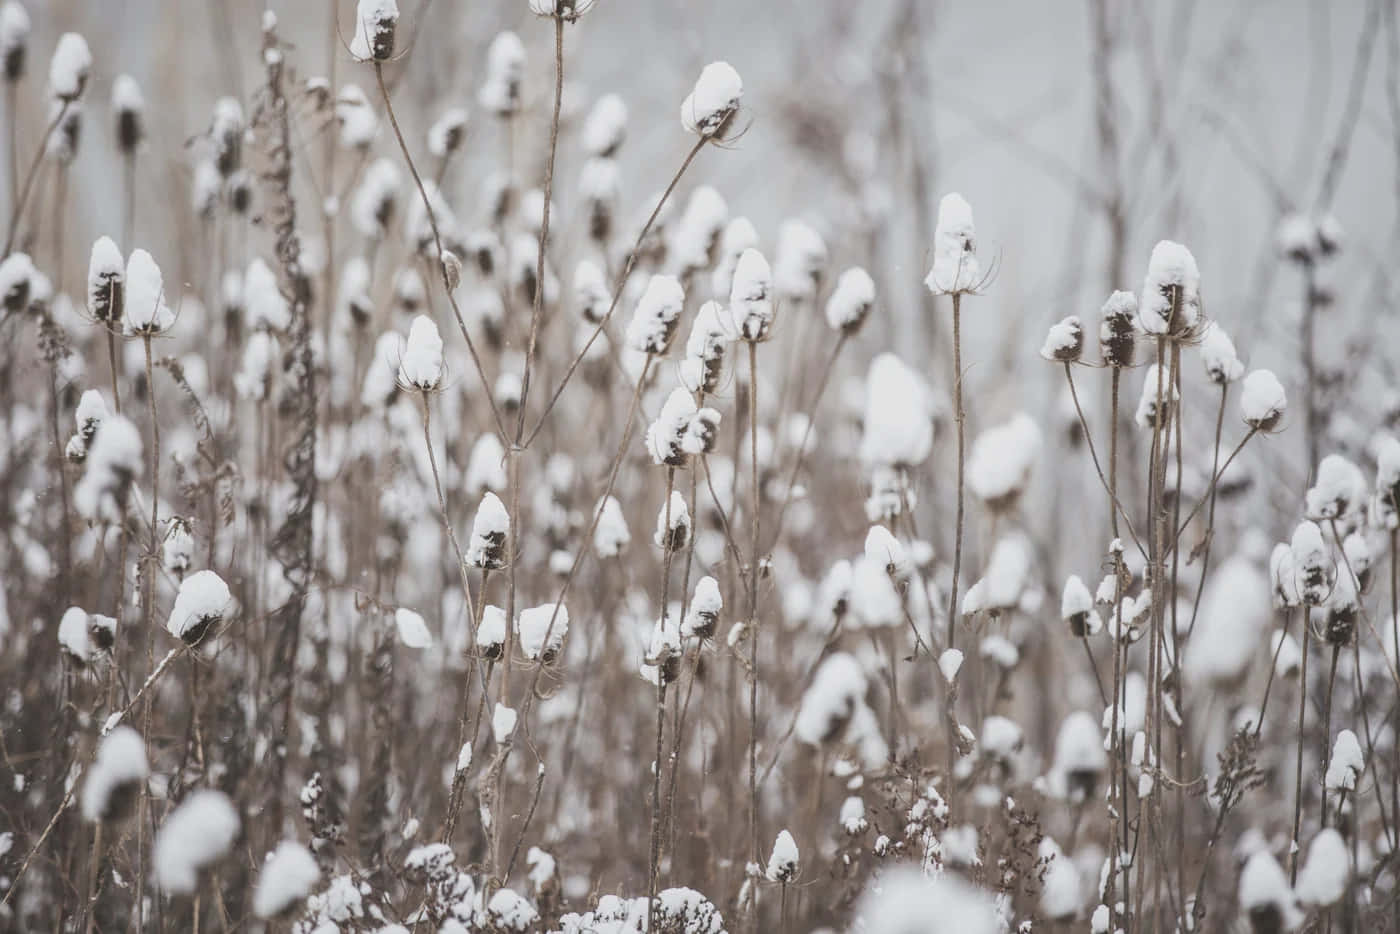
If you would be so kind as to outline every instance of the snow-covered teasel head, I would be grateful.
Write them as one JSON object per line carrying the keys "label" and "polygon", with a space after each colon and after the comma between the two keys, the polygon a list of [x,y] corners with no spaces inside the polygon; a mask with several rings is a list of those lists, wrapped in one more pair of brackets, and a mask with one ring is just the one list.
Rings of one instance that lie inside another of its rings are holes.
{"label": "snow-covered teasel head", "polygon": [[826,244],[816,229],[801,220],[788,219],[779,226],[777,246],[773,268],[773,280],[778,296],[784,299],[798,301],[815,299],[829,255]]}
{"label": "snow-covered teasel head", "polygon": [[649,425],[645,437],[645,445],[655,465],[682,466],[687,460],[687,452],[682,447],[691,422],[697,412],[697,407],[689,392],[682,388],[676,388],[667,398],[657,418]]}
{"label": "snow-covered teasel head", "polygon": [[16,251],[11,253],[0,262],[0,300],[5,310],[12,312],[22,311],[27,307],[39,274],[28,254]]}
{"label": "snow-covered teasel head", "polygon": [[802,697],[794,727],[794,735],[802,742],[815,746],[833,743],[846,743],[858,748],[860,761],[867,768],[879,768],[888,752],[887,744],[880,734],[878,720],[865,699],[868,684],[866,676],[854,656],[838,651],[823,659]]}
{"label": "snow-covered teasel head", "polygon": [[358,61],[385,62],[393,57],[399,12],[396,0],[357,0],[355,30],[350,46],[350,54]]}
{"label": "snow-covered teasel head", "polygon": [[132,251],[125,270],[124,328],[128,334],[146,337],[163,333],[173,325],[175,316],[166,301],[161,270],[148,251],[138,248]]}
{"label": "snow-covered teasel head", "polygon": [[685,497],[679,491],[673,490],[667,503],[663,503],[658,513],[655,532],[653,540],[656,546],[676,553],[684,548],[689,539],[691,531],[691,519]]}
{"label": "snow-covered teasel head", "polygon": [[90,389],[83,392],[75,411],[76,431],[86,445],[91,442],[103,420],[108,416],[109,411],[100,390]]}
{"label": "snow-covered teasel head", "polygon": [[1078,362],[1082,356],[1084,344],[1084,337],[1082,324],[1078,316],[1071,315],[1051,326],[1040,351],[1041,357],[1051,362],[1070,363]]}
{"label": "snow-covered teasel head", "polygon": [[1179,243],[1164,240],[1157,243],[1151,255],[1139,305],[1139,319],[1142,331],[1153,336],[1192,337],[1198,332],[1201,321],[1200,276],[1194,257],[1188,249]]}
{"label": "snow-covered teasel head", "polygon": [[1309,845],[1306,859],[1301,866],[1295,891],[1299,901],[1308,906],[1326,908],[1338,903],[1345,894],[1350,880],[1351,870],[1351,855],[1349,846],[1337,829],[1328,827],[1319,831]]}
{"label": "snow-covered teasel head", "polygon": [[1286,215],[1280,219],[1275,235],[1275,245],[1280,255],[1293,262],[1301,264],[1311,263],[1318,254],[1318,230],[1311,218],[1304,214],[1294,212]]}
{"label": "snow-covered teasel head", "polygon": [[56,121],[53,132],[46,138],[45,155],[60,165],[69,168],[77,156],[82,135],[83,119],[83,109],[81,103],[76,101],[61,103],[54,101],[50,107],[52,119]]}
{"label": "snow-covered teasel head", "polygon": [[550,603],[520,611],[516,624],[516,630],[519,637],[521,651],[527,658],[547,663],[556,659],[561,649],[569,628],[569,613],[563,604]]}
{"label": "snow-covered teasel head", "polygon": [[109,236],[101,236],[94,242],[90,256],[87,288],[88,292],[88,310],[94,319],[108,327],[113,327],[123,319],[124,296],[125,262],[115,242]]}
{"label": "snow-covered teasel head", "polygon": [[787,829],[782,829],[776,839],[765,872],[766,878],[771,882],[786,884],[795,881],[799,871],[799,850],[793,837]]}
{"label": "snow-covered teasel head", "polygon": [[972,492],[994,510],[1005,510],[1016,502],[1028,483],[1030,471],[1041,447],[1041,432],[1032,418],[1023,411],[1007,422],[984,431],[974,442],[968,464],[968,486]]}
{"label": "snow-covered teasel head", "polygon": [[1337,734],[1324,779],[1327,790],[1333,792],[1356,791],[1359,781],[1365,770],[1365,760],[1360,743],[1355,733],[1350,730],[1344,729]]}
{"label": "snow-covered teasel head", "polygon": [[653,625],[639,668],[640,673],[645,680],[659,687],[670,684],[679,678],[683,646],[682,632],[668,614],[664,614]]}
{"label": "snow-covered teasel head", "polygon": [[544,17],[557,17],[563,21],[573,23],[593,7],[595,0],[528,0],[528,7],[533,14]]}
{"label": "snow-covered teasel head", "polygon": [[620,504],[615,497],[609,496],[598,505],[598,519],[593,538],[594,548],[600,558],[608,558],[617,557],[630,542],[631,536]]}
{"label": "snow-covered teasel head", "polygon": [[1275,545],[1270,556],[1270,576],[1275,608],[1291,608],[1301,604],[1302,596],[1299,590],[1297,576],[1295,571],[1293,551],[1289,543],[1280,543]]}
{"label": "snow-covered teasel head", "polygon": [[924,281],[927,288],[935,295],[976,293],[985,283],[977,254],[976,234],[971,206],[961,194],[954,192],[943,196],[939,204],[937,223],[934,236],[934,258],[932,267]]}
{"label": "snow-covered teasel head", "polygon": [[474,520],[471,538],[466,553],[466,562],[471,566],[488,570],[496,570],[505,567],[506,543],[510,526],[510,518],[504,505],[496,494],[488,491],[483,496]]}
{"label": "snow-covered teasel head", "polygon": [[1092,798],[1099,781],[1107,767],[1108,759],[1103,746],[1103,733],[1095,717],[1084,711],[1077,711],[1067,716],[1061,725],[1055,745],[1053,773],[1062,780],[1065,794],[1072,802],[1081,803]]}
{"label": "snow-covered teasel head", "polygon": [[926,873],[916,865],[895,865],[868,884],[858,904],[856,914],[861,930],[886,934],[999,934],[1005,929],[992,895],[952,872]]}
{"label": "snow-covered teasel head", "polygon": [[1180,396],[1173,379],[1173,374],[1169,366],[1153,363],[1147,368],[1139,401],[1134,418],[1135,423],[1144,430],[1153,428],[1157,425],[1161,414],[1158,410],[1160,402],[1170,411],[1179,400]]}
{"label": "snow-covered teasel head", "polygon": [[6,0],[0,8],[0,63],[3,67],[4,82],[11,84],[16,82],[24,75],[28,42],[31,30],[30,18],[23,4],[16,0]]}
{"label": "snow-covered teasel head", "polygon": [[628,119],[628,109],[622,98],[614,92],[600,96],[590,110],[584,122],[582,133],[583,149],[592,157],[615,157],[625,139]]}
{"label": "snow-covered teasel head", "polygon": [[707,139],[723,140],[728,136],[735,116],[739,109],[743,91],[742,81],[737,71],[728,62],[718,61],[705,66],[691,91],[682,103],[680,111],[682,124],[686,131]]}
{"label": "snow-covered teasel head", "polygon": [[704,576],[697,583],[688,610],[682,624],[682,634],[686,637],[705,639],[714,635],[723,606],[723,600],[717,581],[712,576]]}
{"label": "snow-covered teasel head", "polygon": [[648,282],[637,304],[627,330],[627,341],[629,346],[641,353],[663,355],[668,350],[685,303],[685,291],[675,276],[653,275]]}
{"label": "snow-covered teasel head", "polygon": [[270,392],[272,380],[278,360],[278,341],[274,335],[264,330],[258,330],[249,335],[245,344],[240,369],[234,376],[234,386],[239,397],[258,402],[266,401]]}
{"label": "snow-covered teasel head", "polygon": [[1292,931],[1301,924],[1303,917],[1297,906],[1294,893],[1282,868],[1267,849],[1261,847],[1248,858],[1240,875],[1238,890],[1238,898],[1241,910],[1248,918],[1253,930],[1259,933]]}
{"label": "snow-covered teasel head", "polygon": [[494,605],[487,605],[482,611],[482,617],[476,633],[477,648],[486,659],[494,661],[502,657],[507,631],[507,618],[503,609]]}
{"label": "snow-covered teasel head", "polygon": [[734,268],[729,295],[730,301],[728,312],[736,339],[752,342],[768,340],[776,314],[772,293],[772,272],[766,259],[758,249],[750,247],[741,252]]}
{"label": "snow-covered teasel head", "polygon": [[222,97],[216,101],[208,134],[214,150],[214,165],[219,175],[226,179],[242,166],[242,146],[245,129],[243,106],[234,97]]}
{"label": "snow-covered teasel head", "polygon": [[445,367],[442,338],[434,321],[426,315],[419,315],[413,319],[408,337],[400,358],[397,381],[406,388],[425,393],[434,392],[441,386]]}
{"label": "snow-covered teasel head", "polygon": [[107,822],[123,820],[134,813],[141,789],[150,771],[144,742],[138,732],[130,727],[122,725],[117,727],[100,740],[95,759],[87,774],[80,798],[82,817],[91,822]]}
{"label": "snow-covered teasel head", "polygon": [[1291,558],[1295,581],[1295,588],[1303,604],[1311,607],[1322,605],[1331,593],[1336,579],[1336,566],[1324,541],[1321,529],[1315,522],[1305,520],[1296,527],[1291,540]]}
{"label": "snow-covered teasel head", "polygon": [[1343,519],[1364,508],[1367,500],[1367,488],[1365,478],[1359,467],[1349,459],[1339,454],[1331,454],[1323,458],[1317,468],[1316,480],[1305,496],[1305,516],[1318,521]]}
{"label": "snow-covered teasel head", "polygon": [[59,37],[50,63],[49,80],[49,89],[53,99],[70,104],[78,100],[85,90],[92,67],[92,56],[84,36],[74,32],[68,32]]}
{"label": "snow-covered teasel head", "polygon": [[1118,368],[1131,367],[1134,363],[1137,328],[1138,304],[1136,296],[1131,291],[1119,290],[1111,294],[1101,309],[1100,350],[1105,365]]}
{"label": "snow-covered teasel head", "polygon": [[604,243],[608,240],[613,229],[615,212],[621,191],[621,172],[616,159],[596,156],[586,161],[579,175],[579,193],[587,207],[589,234],[593,240]]}
{"label": "snow-covered teasel head", "polygon": [[238,813],[225,794],[212,790],[195,790],[171,812],[156,834],[153,853],[153,863],[157,881],[166,894],[191,895],[196,889],[201,872],[221,860],[230,850],[239,832],[240,824]]}
{"label": "snow-covered teasel head", "polygon": [[1239,380],[1244,374],[1244,365],[1238,358],[1233,342],[1218,322],[1210,321],[1204,326],[1200,346],[1200,353],[1208,378],[1217,385],[1224,386]]}
{"label": "snow-covered teasel head", "polygon": [[374,107],[365,91],[355,83],[346,83],[340,89],[334,101],[334,112],[336,123],[340,126],[339,143],[342,148],[358,152],[367,152],[379,132],[379,118]]}
{"label": "snow-covered teasel head", "polygon": [[825,316],[828,326],[844,334],[855,334],[860,330],[873,307],[876,299],[876,289],[874,281],[866,270],[860,267],[851,267],[841,273],[826,305]]}
{"label": "snow-covered teasel head", "polygon": [[383,239],[398,213],[398,201],[402,185],[402,177],[397,164],[389,158],[379,158],[369,164],[350,202],[350,217],[352,225],[360,235],[373,240]]}
{"label": "snow-covered teasel head", "polygon": [[727,223],[719,238],[715,268],[711,277],[712,292],[718,297],[728,297],[732,289],[734,273],[738,262],[745,250],[758,247],[759,241],[758,234],[750,219],[741,216],[732,219]]}
{"label": "snow-covered teasel head", "polygon": [[428,130],[427,141],[429,152],[438,159],[445,159],[460,149],[465,137],[469,114],[464,107],[449,107],[441,113]]}
{"label": "snow-covered teasel head", "polygon": [[167,521],[166,532],[162,540],[162,565],[173,574],[182,575],[189,570],[193,563],[195,542],[191,530],[190,520],[180,516],[171,516]]}
{"label": "snow-covered teasel head", "polygon": [[729,218],[728,204],[716,189],[708,185],[700,185],[693,190],[678,221],[669,232],[667,248],[670,263],[685,282],[698,271],[710,265],[722,232]]}
{"label": "snow-covered teasel head", "polygon": [[869,466],[883,465],[902,468],[916,467],[927,458],[933,444],[933,422],[927,384],[913,369],[892,353],[885,352],[872,359],[866,383],[866,399],[860,455],[862,462]]}
{"label": "snow-covered teasel head", "polygon": [[517,34],[511,31],[503,31],[495,37],[488,50],[487,56],[486,79],[478,93],[478,101],[482,108],[502,118],[509,118],[519,110],[521,103],[521,89],[526,63],[526,54],[524,46]]}
{"label": "snow-covered teasel head", "polygon": [[968,588],[961,606],[962,615],[969,616],[981,612],[998,614],[1021,608],[1023,600],[1039,593],[1033,586],[1034,547],[1024,532],[1016,531],[1001,536],[993,547],[983,575]]}
{"label": "snow-covered teasel head", "polygon": [[113,83],[111,100],[115,123],[114,129],[118,147],[123,153],[133,154],[145,138],[144,114],[145,104],[139,85],[131,75],[124,73],[117,76]]}
{"label": "snow-covered teasel head", "polygon": [[74,504],[80,515],[89,520],[106,523],[118,523],[123,520],[133,483],[142,473],[142,443],[140,434],[133,423],[123,415],[111,414],[103,419],[88,446],[84,475],[74,488]]}
{"label": "snow-covered teasel head", "polygon": [[1244,421],[1253,429],[1268,432],[1277,428],[1286,410],[1287,402],[1284,388],[1272,371],[1264,369],[1252,370],[1244,379],[1239,408]]}
{"label": "snow-covered teasel head", "polygon": [[611,301],[611,295],[605,274],[600,266],[591,259],[583,259],[576,265],[573,282],[574,296],[582,318],[592,324],[598,324],[606,317]]}
{"label": "snow-covered teasel head", "polygon": [[166,627],[169,632],[190,646],[198,644],[214,625],[222,621],[233,609],[234,601],[228,585],[213,570],[202,570],[182,580]]}
{"label": "snow-covered teasel head", "polygon": [[97,650],[91,639],[89,628],[89,614],[78,606],[67,608],[60,620],[57,633],[58,641],[66,656],[78,667],[85,667],[95,660]]}
{"label": "snow-covered teasel head", "polygon": [[1061,607],[1061,617],[1069,626],[1071,633],[1078,638],[1095,634],[1102,628],[1102,622],[1094,605],[1093,598],[1087,587],[1078,575],[1070,575],[1067,579],[1062,592]]}
{"label": "snow-covered teasel head", "polygon": [[243,303],[247,325],[250,330],[266,330],[284,333],[291,325],[291,305],[279,286],[277,275],[263,257],[254,257],[249,263],[243,277]]}
{"label": "snow-covered teasel head", "polygon": [[723,310],[718,302],[711,301],[703,304],[697,313],[686,346],[685,356],[679,367],[680,381],[691,392],[713,393],[718,389],[723,375],[726,350],[730,342],[730,336],[723,320]]}
{"label": "snow-covered teasel head", "polygon": [[283,840],[268,858],[261,869],[253,897],[253,913],[260,919],[271,920],[291,915],[306,901],[320,877],[320,868],[310,850],[300,843],[292,840]]}

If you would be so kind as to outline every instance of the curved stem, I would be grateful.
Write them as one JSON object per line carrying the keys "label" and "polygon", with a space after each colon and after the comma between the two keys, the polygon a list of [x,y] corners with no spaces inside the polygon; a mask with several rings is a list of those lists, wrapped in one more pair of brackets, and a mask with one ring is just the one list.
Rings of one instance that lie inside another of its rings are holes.
{"label": "curved stem", "polygon": [[597,338],[604,330],[614,312],[635,264],[637,252],[660,212],[691,163],[709,139],[703,137],[691,149],[680,167],[672,178],[638,235],[636,241],[625,262],[608,309],[584,344],[575,355],[535,425],[526,438],[523,446],[528,448],[541,429],[579,365],[586,356]]}
{"label": "curved stem", "polygon": [[381,62],[374,62],[374,69],[377,83],[397,141],[420,195],[432,231],[437,252],[436,262],[445,292],[457,323],[465,341],[501,438],[504,442],[509,438],[504,422],[492,394],[492,386],[486,375],[475,345],[468,332],[457,303],[453,290],[444,256],[444,250],[434,211],[418,171],[409,151],[395,115],[388,90],[384,81]]}
{"label": "curved stem", "polygon": [[753,858],[756,862],[762,858],[758,833],[757,762],[758,717],[758,634],[757,605],[761,558],[759,552],[760,519],[759,515],[761,499],[759,485],[757,436],[758,402],[758,380],[756,358],[757,344],[751,341],[747,344],[750,369],[749,404],[750,459],[751,469],[751,542],[748,604],[750,664],[749,681],[750,732],[749,739],[749,811],[748,818]]}
{"label": "curved stem", "polygon": [[[72,102],[65,99],[47,127],[28,170],[18,198],[13,205],[7,238],[0,256],[8,256],[14,243],[20,219],[29,198],[50,138],[65,117]],[[10,103],[13,109],[13,92]],[[11,134],[13,146],[13,128]]]}
{"label": "curved stem", "polygon": [[554,50],[555,80],[552,115],[543,193],[543,210],[537,260],[532,316],[527,351],[523,368],[520,398],[515,437],[517,445],[523,436],[532,365],[535,354],[542,313],[545,259],[550,227],[552,194],[560,121],[563,81],[563,39],[564,17],[556,11],[554,18],[555,46]]}

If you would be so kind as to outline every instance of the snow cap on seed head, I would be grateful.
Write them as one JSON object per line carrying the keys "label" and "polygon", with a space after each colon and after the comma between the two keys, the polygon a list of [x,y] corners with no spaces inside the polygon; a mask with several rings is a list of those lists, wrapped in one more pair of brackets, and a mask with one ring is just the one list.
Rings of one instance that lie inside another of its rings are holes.
{"label": "snow cap on seed head", "polygon": [[717,61],[704,67],[691,92],[681,104],[681,121],[686,130],[703,138],[724,138],[740,105],[743,91],[742,81],[736,70],[727,62]]}
{"label": "snow cap on seed head", "polygon": [[350,47],[350,54],[358,61],[385,62],[393,57],[396,31],[399,16],[399,12],[396,0],[359,0],[356,11],[355,31]]}
{"label": "snow cap on seed head", "polygon": [[954,192],[946,195],[940,201],[934,240],[934,261],[924,283],[934,295],[968,293],[976,292],[983,284],[983,278],[976,252],[976,235],[971,206],[961,194]]}
{"label": "snow cap on seed head", "polygon": [[1186,247],[1172,241],[1163,240],[1157,243],[1152,252],[1139,303],[1139,320],[1143,331],[1149,334],[1182,337],[1194,335],[1198,331],[1201,317],[1200,276],[1194,257]]}

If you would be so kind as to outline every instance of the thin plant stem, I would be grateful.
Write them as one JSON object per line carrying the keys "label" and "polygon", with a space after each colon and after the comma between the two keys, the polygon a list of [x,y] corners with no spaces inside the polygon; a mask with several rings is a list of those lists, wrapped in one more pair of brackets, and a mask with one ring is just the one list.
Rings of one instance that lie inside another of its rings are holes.
{"label": "thin plant stem", "polygon": [[542,314],[545,260],[550,228],[552,195],[559,130],[563,83],[563,40],[564,16],[556,9],[554,16],[554,66],[555,76],[552,119],[550,125],[549,146],[544,178],[542,219],[539,240],[532,314],[527,350],[522,373],[520,399],[515,436],[515,440],[518,445],[524,433],[527,403],[531,379],[532,363],[535,355]]}
{"label": "thin plant stem", "polygon": [[[950,651],[956,647],[957,631],[960,624],[959,591],[965,523],[965,418],[962,390],[961,325],[961,292],[953,292],[952,300],[954,420],[956,433],[956,510],[954,540],[954,555],[947,618],[947,646]],[[951,812],[956,809],[957,787],[955,769],[958,752],[957,688],[956,679],[945,679],[945,719],[948,732],[945,764],[949,807]]]}
{"label": "thin plant stem", "polygon": [[[1080,402],[1073,377],[1072,365],[1066,361],[1064,368],[1074,407],[1098,476],[1104,489],[1109,496],[1115,538],[1117,535],[1117,525],[1120,514],[1127,527],[1130,535],[1142,552],[1142,545],[1130,517],[1118,499],[1116,492],[1116,483],[1110,483],[1105,476],[1092,440],[1092,435]],[[1119,371],[1115,368],[1115,376]]]}
{"label": "thin plant stem", "polygon": [[[7,237],[0,255],[8,256],[13,246],[21,217],[30,195],[47,147],[49,140],[66,115],[72,103],[68,100],[64,100],[53,118],[48,125],[28,170],[18,198],[13,204]],[[13,128],[11,134],[11,144],[13,149]],[[11,104],[13,108],[13,91]]]}
{"label": "thin plant stem", "polygon": [[[1198,616],[1209,566],[1210,551],[1213,543],[1215,524],[1215,510],[1220,472],[1219,463],[1224,415],[1226,409],[1229,391],[1229,382],[1221,384],[1220,404],[1217,413],[1213,451],[1212,476],[1207,517],[1207,527],[1203,538],[1201,571],[1186,635],[1188,641],[1194,632]],[[1178,528],[1178,535],[1185,530]]]}
{"label": "thin plant stem", "polygon": [[1309,607],[1304,605],[1302,609],[1303,634],[1298,722],[1296,731],[1297,741],[1295,772],[1295,793],[1289,863],[1290,885],[1296,885],[1297,877],[1302,794],[1303,788],[1303,767],[1305,719],[1307,704],[1308,683],[1307,679],[1308,661],[1311,645],[1311,627]]}
{"label": "thin plant stem", "polygon": [[808,415],[791,472],[789,476],[783,501],[774,524],[773,540],[775,548],[781,537],[787,512],[792,502],[797,480],[806,457],[807,447],[815,422],[816,410],[824,394],[841,352],[848,341],[848,334],[843,331],[839,337],[822,371],[813,401],[808,408]]}
{"label": "thin plant stem", "polygon": [[1324,701],[1322,721],[1323,731],[1323,752],[1321,790],[1321,827],[1325,829],[1328,825],[1327,786],[1327,772],[1330,766],[1331,756],[1331,739],[1330,722],[1334,687],[1341,645],[1335,642],[1332,647],[1332,656],[1329,668],[1329,674]]}
{"label": "thin plant stem", "polygon": [[[654,930],[656,922],[656,903],[661,845],[661,819],[662,813],[661,780],[666,704],[665,658],[659,658],[655,660],[657,677],[655,753],[652,770],[652,790],[649,854],[648,891],[648,930]],[[672,516],[671,502],[674,485],[675,467],[668,467],[663,512],[662,538],[663,554],[662,577],[660,591],[660,625],[664,627],[668,611],[670,570],[674,551],[671,526]],[[675,625],[679,628],[682,620],[676,620]]]}
{"label": "thin plant stem", "polygon": [[498,430],[503,441],[508,439],[504,421],[493,397],[491,383],[487,378],[476,347],[469,334],[457,303],[449,276],[445,253],[433,208],[399,126],[383,76],[381,63],[376,61],[374,65],[376,80],[395,136],[419,193],[432,231],[437,252],[436,263],[445,292],[481,383]]}

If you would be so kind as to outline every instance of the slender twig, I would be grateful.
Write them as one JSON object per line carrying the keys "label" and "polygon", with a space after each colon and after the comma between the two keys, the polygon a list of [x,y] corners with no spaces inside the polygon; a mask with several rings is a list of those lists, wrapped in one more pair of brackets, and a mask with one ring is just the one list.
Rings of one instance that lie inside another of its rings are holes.
{"label": "slender twig", "polygon": [[587,340],[574,356],[535,425],[526,437],[523,446],[528,448],[539,433],[580,363],[587,355],[597,337],[603,332],[621,298],[627,282],[634,267],[639,250],[660,212],[691,163],[709,139],[701,138],[692,148],[664,191],[647,220],[639,232],[633,247],[629,252],[621,274],[614,288],[614,293],[607,311],[599,321]]}
{"label": "slender twig", "polygon": [[757,690],[759,675],[757,605],[761,558],[759,553],[760,539],[760,490],[759,486],[757,433],[758,403],[757,344],[750,340],[747,344],[750,374],[750,384],[748,388],[751,480],[750,485],[751,504],[750,569],[748,584],[749,648],[749,706],[750,710],[748,767],[749,775],[749,826],[753,858],[756,862],[762,857],[758,832],[757,749],[758,735],[758,703]]}
{"label": "slender twig", "polygon": [[1303,634],[1298,717],[1296,733],[1297,743],[1295,773],[1295,792],[1289,862],[1290,885],[1296,885],[1297,877],[1302,795],[1303,791],[1303,767],[1305,719],[1307,705],[1308,685],[1307,675],[1312,631],[1309,606],[1304,605],[1302,609],[1302,622]]}
{"label": "slender twig", "polygon": [[504,421],[493,397],[491,383],[487,378],[476,347],[469,334],[455,297],[445,256],[445,252],[433,207],[399,126],[382,73],[382,63],[375,61],[374,66],[376,80],[394,133],[419,193],[432,232],[437,253],[436,264],[447,297],[481,383],[498,430],[503,441],[508,439]]}
{"label": "slender twig", "polygon": [[553,17],[555,38],[554,54],[555,80],[548,154],[546,162],[543,196],[543,212],[540,231],[532,314],[527,351],[523,367],[515,440],[518,445],[523,435],[532,369],[542,314],[546,251],[549,235],[551,215],[551,203],[559,130],[563,83],[563,41],[564,17],[557,9]]}
{"label": "slender twig", "polygon": [[[72,104],[71,100],[64,99],[50,122],[40,142],[34,157],[26,174],[24,182],[18,198],[13,205],[6,241],[0,256],[8,256],[14,243],[20,219],[26,206],[50,139],[52,135],[63,120]],[[10,105],[13,107],[13,96]],[[13,129],[10,138],[13,140]]]}

